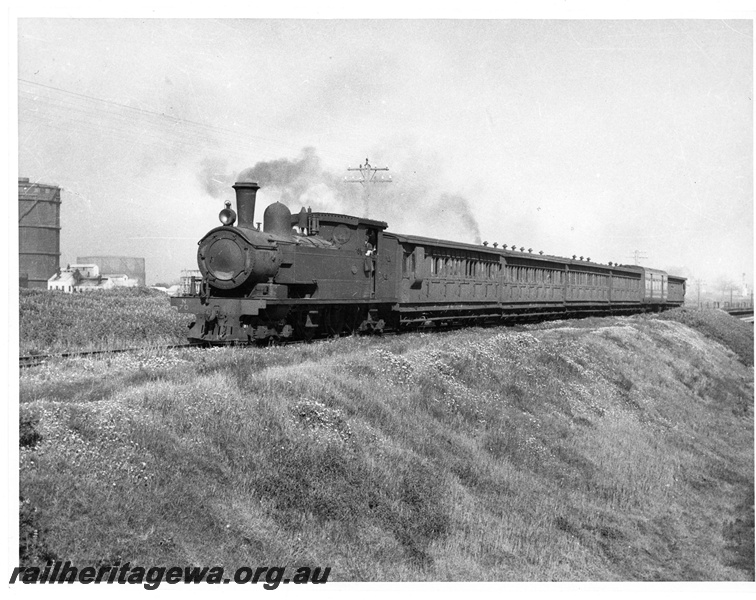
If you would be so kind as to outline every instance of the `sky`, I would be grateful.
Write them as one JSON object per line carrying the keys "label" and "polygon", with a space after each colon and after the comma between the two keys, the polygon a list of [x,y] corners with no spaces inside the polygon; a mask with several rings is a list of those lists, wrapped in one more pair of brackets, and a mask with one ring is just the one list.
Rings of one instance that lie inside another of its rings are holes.
{"label": "sky", "polygon": [[[18,176],[62,187],[61,263],[75,262],[77,256],[107,254],[145,257],[148,283],[174,282],[183,269],[196,269],[196,242],[213,227],[239,173],[252,167],[262,177],[256,212],[259,221],[266,205],[281,200],[295,213],[303,206],[384,220],[392,231],[476,243],[512,244],[561,256],[585,256],[596,262],[632,263],[637,250],[644,265],[705,282],[710,289],[723,279],[753,283],[753,24],[748,19],[350,19],[98,19],[34,17],[18,19]],[[373,166],[388,167],[392,182],[367,187],[343,182],[367,157]]]}

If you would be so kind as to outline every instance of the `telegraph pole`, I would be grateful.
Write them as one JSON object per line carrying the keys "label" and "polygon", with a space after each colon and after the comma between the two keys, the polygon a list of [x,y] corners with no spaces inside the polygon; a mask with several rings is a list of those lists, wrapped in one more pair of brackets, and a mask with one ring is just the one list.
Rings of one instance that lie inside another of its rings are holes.
{"label": "telegraph pole", "polygon": [[701,303],[700,299],[701,291],[701,286],[706,282],[701,279],[696,279],[695,282],[697,289],[697,296],[698,308],[701,308]]}
{"label": "telegraph pole", "polygon": [[384,178],[383,176],[377,177],[377,171],[389,171],[388,167],[379,168],[371,166],[367,157],[364,164],[354,168],[347,168],[348,171],[357,171],[361,174],[359,178],[356,177],[352,178],[348,177],[343,180],[347,183],[358,183],[363,186],[365,206],[364,217],[369,217],[370,184],[381,183],[391,183],[391,176]]}
{"label": "telegraph pole", "polygon": [[641,260],[644,260],[648,258],[642,251],[636,249],[629,258],[633,258],[634,260],[635,265],[637,266],[639,265]]}

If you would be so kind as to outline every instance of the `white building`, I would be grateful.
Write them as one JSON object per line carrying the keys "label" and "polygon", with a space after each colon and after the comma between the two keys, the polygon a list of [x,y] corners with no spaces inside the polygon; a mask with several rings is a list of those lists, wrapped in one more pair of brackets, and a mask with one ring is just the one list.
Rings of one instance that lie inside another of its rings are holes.
{"label": "white building", "polygon": [[71,293],[85,292],[97,290],[111,289],[115,287],[136,287],[139,282],[135,279],[131,279],[126,275],[112,275],[108,277],[102,277],[97,264],[73,264],[61,269],[48,280],[48,290],[56,290]]}

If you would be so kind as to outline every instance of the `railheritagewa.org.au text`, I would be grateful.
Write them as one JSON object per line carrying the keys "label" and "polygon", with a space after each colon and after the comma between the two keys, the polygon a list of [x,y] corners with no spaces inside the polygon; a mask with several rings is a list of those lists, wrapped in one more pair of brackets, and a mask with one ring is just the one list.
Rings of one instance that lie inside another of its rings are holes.
{"label": "railheritagewa.org.au text", "polygon": [[327,583],[331,567],[309,567],[303,566],[287,570],[286,566],[239,567],[229,575],[222,566],[207,567],[191,566],[154,566],[150,567],[132,566],[129,562],[97,567],[91,566],[78,568],[71,565],[70,561],[50,561],[43,567],[15,567],[8,583],[39,584],[80,583],[85,584],[132,584],[143,585],[145,589],[152,590],[156,589],[162,584],[192,583],[221,584],[261,584],[264,589],[271,590],[278,588],[280,584],[322,584]]}

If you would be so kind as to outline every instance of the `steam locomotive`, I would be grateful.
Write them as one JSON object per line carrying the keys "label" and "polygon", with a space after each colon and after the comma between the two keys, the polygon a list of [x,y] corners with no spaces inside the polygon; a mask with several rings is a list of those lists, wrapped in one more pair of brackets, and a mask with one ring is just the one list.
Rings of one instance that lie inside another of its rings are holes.
{"label": "steam locomotive", "polygon": [[294,214],[280,201],[265,208],[262,227],[253,225],[258,184],[242,174],[234,185],[238,215],[228,200],[219,217],[222,225],[208,232],[198,243],[197,259],[201,277],[191,278],[183,294],[170,300],[179,311],[196,316],[187,333],[190,342],[210,345],[260,343],[338,335],[350,332],[376,333],[413,328],[502,323],[516,320],[659,311],[684,304],[686,280],[658,270],[635,266],[598,264],[582,257],[562,258],[505,246],[475,245],[388,232],[385,221],[306,210]]}

